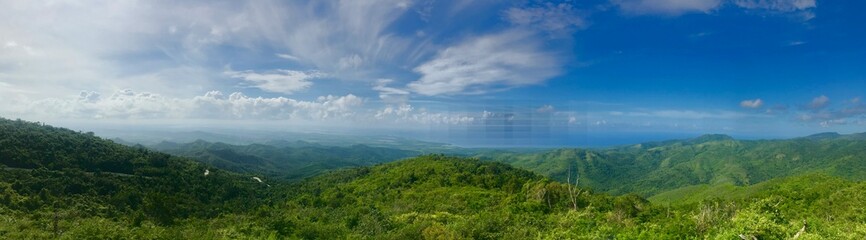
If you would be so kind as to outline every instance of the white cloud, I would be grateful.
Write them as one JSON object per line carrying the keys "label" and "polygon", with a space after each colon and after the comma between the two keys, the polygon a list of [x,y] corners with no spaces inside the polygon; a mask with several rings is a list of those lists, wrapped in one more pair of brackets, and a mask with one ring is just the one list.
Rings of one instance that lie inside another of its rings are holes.
{"label": "white cloud", "polygon": [[363,105],[364,100],[354,95],[336,96],[329,95],[320,97],[313,101],[303,101],[281,97],[270,98],[250,97],[238,92],[232,93],[227,96],[220,91],[210,91],[203,95],[190,98],[172,98],[146,92],[137,92],[130,90],[120,90],[107,97],[101,97],[99,93],[84,91],[73,99],[51,98],[34,101],[23,101],[18,108],[5,110],[4,114],[56,119],[261,119],[284,120],[303,120],[314,121],[331,119],[340,120],[352,119],[357,114],[356,110]]}
{"label": "white cloud", "polygon": [[410,116],[408,119],[417,123],[421,124],[432,125],[445,124],[450,125],[454,125],[467,124],[475,121],[475,117],[470,116],[463,114],[432,113],[427,111],[422,110],[417,113]]}
{"label": "white cloud", "polygon": [[732,2],[738,6],[743,8],[750,9],[761,9],[773,11],[784,12],[788,12],[805,10],[817,7],[815,0],[736,0]]}
{"label": "white cloud", "polygon": [[378,110],[374,116],[376,120],[383,120],[396,123],[409,124],[440,125],[438,124],[455,125],[466,124],[474,122],[476,118],[469,114],[461,113],[434,113],[422,108],[423,109],[416,109],[412,106],[408,104],[400,104],[402,105],[395,106],[389,105],[380,110]]}
{"label": "white cloud", "polygon": [[253,87],[258,88],[265,91],[278,93],[289,94],[309,88],[312,84],[309,80],[326,76],[325,74],[315,71],[305,71],[283,70],[282,69],[265,73],[258,73],[251,71],[226,71],[225,74],[230,77],[240,79],[245,81]]}
{"label": "white cloud", "polygon": [[[466,31],[466,27],[439,29],[422,26],[403,32],[394,28],[400,19],[415,16],[417,2],[401,0],[314,1],[258,1],[244,2],[224,0],[179,3],[162,0],[146,1],[10,1],[0,8],[0,24],[0,38],[0,81],[15,86],[17,93],[33,99],[75,95],[83,88],[104,94],[124,89],[158,93],[171,98],[187,98],[210,89],[244,91],[227,78],[242,79],[249,86],[276,93],[290,94],[316,86],[310,80],[324,73],[335,79],[369,81],[386,76],[400,76],[397,81],[375,89],[383,96],[404,99],[412,92],[430,95],[486,92],[542,82],[561,71],[561,57],[545,51],[547,36],[539,32],[572,31],[586,26],[577,9],[567,4],[553,4],[502,11],[503,17],[514,23],[498,33]],[[257,66],[261,64],[282,64],[273,68],[315,70],[302,72],[289,70],[224,72],[226,65]],[[450,68],[459,57],[470,57],[471,65],[446,73],[434,73],[435,67]],[[467,10],[447,14],[470,14],[488,3],[465,3]],[[410,70],[421,74],[420,79],[403,80]],[[466,32],[464,41],[448,36],[453,32]],[[450,76],[458,76],[466,80],[445,80]],[[406,85],[408,80],[416,80],[412,88]],[[483,48],[466,54],[458,51]],[[489,4],[498,6],[497,13],[506,5]],[[491,54],[502,59],[484,58]],[[450,45],[450,50],[441,49]]]}
{"label": "white cloud", "polygon": [[[404,0],[312,1],[262,1],[244,2],[217,0],[206,2],[134,1],[96,1],[21,1],[5,2],[0,11],[0,23],[0,39],[0,81],[16,84],[23,89],[40,90],[40,95],[31,97],[46,97],[75,93],[82,88],[107,92],[128,88],[159,92],[175,96],[188,96],[203,90],[225,87],[225,80],[218,78],[222,66],[233,61],[264,61],[260,53],[291,60],[307,69],[317,69],[342,79],[369,79],[381,70],[380,66],[369,67],[368,63],[387,65],[407,64],[408,52],[424,57],[436,51],[421,48],[422,43],[414,37],[395,35],[387,28],[413,5]],[[178,68],[206,69],[205,74],[194,76],[186,75],[181,79],[154,77],[154,73]],[[222,45],[246,54],[226,54]],[[142,75],[151,79],[147,82],[133,81]],[[191,86],[187,87],[177,86],[178,81]]]}
{"label": "white cloud", "polygon": [[[744,9],[753,10],[761,12],[767,12],[777,14],[782,14],[795,17],[801,21],[808,21],[816,17],[814,10],[817,7],[816,0],[733,0],[733,4]],[[803,42],[793,42],[796,43],[805,43]],[[793,44],[790,46],[799,45],[791,43]]]}
{"label": "white cloud", "polygon": [[611,2],[619,7],[625,14],[639,15],[650,14],[676,16],[688,13],[709,13],[729,4],[743,9],[768,11],[779,13],[790,13],[794,12],[803,13],[800,15],[805,21],[814,18],[814,14],[810,10],[817,7],[815,0],[611,0]]}
{"label": "white cloud", "polygon": [[551,105],[545,105],[543,106],[542,106],[535,110],[539,113],[550,113],[554,111],[556,109]]}
{"label": "white cloud", "polygon": [[686,13],[695,12],[705,13],[710,12],[716,9],[722,4],[722,0],[612,0],[612,2],[618,6],[624,13],[637,15],[646,14],[679,15]]}
{"label": "white cloud", "polygon": [[786,46],[797,46],[802,45],[807,43],[804,41],[791,41],[787,43]]}
{"label": "white cloud", "polygon": [[408,95],[411,93],[407,90],[387,86],[395,81],[388,79],[378,79],[374,84],[372,89],[379,92],[379,97],[384,101],[393,103],[396,102],[404,102],[408,101]]}
{"label": "white cloud", "polygon": [[623,116],[640,117],[655,117],[660,118],[683,119],[739,119],[749,117],[755,117],[760,115],[747,114],[731,111],[705,111],[683,110],[654,110],[652,111],[644,111],[626,112],[622,114]]}
{"label": "white cloud", "polygon": [[98,93],[90,91],[81,91],[79,95],[78,101],[88,102],[92,102],[91,103],[99,101],[101,95]]}
{"label": "white cloud", "polygon": [[349,56],[343,57],[339,59],[338,64],[340,69],[356,69],[360,67],[364,64],[364,60],[359,55],[355,54]]}
{"label": "white cloud", "polygon": [[[0,10],[0,22],[9,24],[0,24],[0,40],[4,43],[0,50],[0,68],[4,69],[0,80],[15,84],[20,88],[35,92],[28,97],[48,97],[75,93],[82,88],[108,92],[129,87],[186,96],[191,88],[212,87],[204,79],[217,74],[190,75],[185,74],[183,79],[150,79],[144,82],[135,80],[182,68],[201,69],[199,62],[208,60],[200,54],[201,50],[220,40],[228,40],[227,34],[243,28],[231,13],[233,7],[228,3],[208,5],[182,4],[164,4],[160,1],[98,1],[17,1],[5,2]],[[216,35],[224,36],[218,40]]]}
{"label": "white cloud", "polygon": [[820,109],[826,107],[829,102],[830,101],[828,97],[824,95],[821,95],[821,96],[813,98],[813,99],[809,105],[810,108],[815,109]]}
{"label": "white cloud", "polygon": [[395,107],[390,105],[381,110],[378,111],[375,116],[376,119],[384,119],[388,117],[394,116],[403,119],[407,118],[408,116],[414,109],[411,105],[407,104],[403,104]]}
{"label": "white cloud", "polygon": [[848,123],[845,119],[835,119],[831,120],[821,121],[819,124],[820,126],[825,128],[838,125],[844,125]]}
{"label": "white cloud", "polygon": [[847,123],[854,123],[862,120],[866,114],[866,104],[860,103],[859,96],[847,101],[838,108],[828,108],[831,99],[823,95],[822,96],[816,97],[802,110],[808,110],[799,113],[798,118],[800,121],[809,122],[816,122],[823,127],[827,127],[835,125],[843,125]]}
{"label": "white cloud", "polygon": [[300,61],[300,58],[297,57],[289,54],[276,54],[277,57],[284,59],[295,61]]}
{"label": "white cloud", "polygon": [[750,108],[754,109],[755,108],[759,108],[763,106],[763,102],[759,97],[758,99],[750,100],[744,100],[740,102],[740,106],[744,108]]}
{"label": "white cloud", "polygon": [[352,1],[271,2],[267,1],[247,2],[244,11],[251,21],[251,29],[247,34],[251,39],[265,40],[276,48],[309,64],[322,71],[329,72],[339,77],[356,78],[360,75],[370,77],[368,72],[376,72],[377,68],[360,68],[371,63],[405,64],[405,53],[416,50],[415,36],[398,36],[388,31],[388,27],[410,9],[411,3],[401,0],[383,0],[379,1],[359,0]]}
{"label": "white cloud", "polygon": [[557,35],[569,34],[575,30],[585,28],[587,23],[580,15],[577,11],[571,4],[563,3],[558,4],[547,3],[541,6],[521,8],[510,8],[504,12],[506,19],[512,23],[519,26],[527,26],[551,33]]}
{"label": "white cloud", "polygon": [[436,112],[422,108],[418,109],[409,104],[389,105],[375,111],[367,107],[363,98],[350,94],[343,96],[326,95],[311,101],[298,100],[284,97],[251,97],[239,92],[228,94],[218,91],[210,91],[202,95],[186,98],[177,98],[146,92],[138,92],[126,89],[105,96],[97,92],[83,91],[77,95],[66,98],[50,98],[37,100],[27,99],[12,99],[13,104],[0,106],[0,115],[43,120],[92,120],[96,119],[115,120],[210,120],[264,120],[285,121],[291,123],[373,124],[394,123],[394,127],[416,128],[421,125],[463,125],[473,123],[478,117],[470,113],[456,112]]}
{"label": "white cloud", "polygon": [[541,43],[537,41],[531,33],[517,30],[513,30],[495,34],[469,39],[455,46],[449,47],[439,52],[435,58],[415,68],[414,71],[421,74],[421,78],[408,84],[409,89],[423,95],[468,94],[481,94],[492,90],[511,87],[538,84],[560,73],[560,62],[555,53],[541,49]]}

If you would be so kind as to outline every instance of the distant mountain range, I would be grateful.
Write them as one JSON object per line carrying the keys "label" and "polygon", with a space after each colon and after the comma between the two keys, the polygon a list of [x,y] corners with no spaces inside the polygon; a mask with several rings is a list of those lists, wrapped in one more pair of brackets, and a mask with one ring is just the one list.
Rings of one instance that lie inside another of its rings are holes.
{"label": "distant mountain range", "polygon": [[156,145],[164,142],[175,143],[191,143],[199,140],[237,145],[262,144],[280,147],[299,147],[315,145],[326,146],[348,147],[361,144],[373,147],[380,147],[425,152],[446,152],[457,147],[449,144],[416,140],[409,138],[385,135],[368,135],[334,134],[251,130],[247,131],[218,129],[205,130],[185,130],[169,131],[162,129],[119,129],[113,128],[95,130],[96,135],[111,139],[126,145],[133,145],[140,144],[146,146]]}
{"label": "distant mountain range", "polygon": [[728,184],[738,186],[750,185],[776,178],[808,173],[819,172],[858,181],[866,179],[866,133],[854,134],[822,133],[805,137],[781,140],[737,140],[725,135],[705,135],[691,139],[654,142],[602,149],[558,149],[533,153],[492,152],[475,155],[485,160],[503,162],[564,181],[570,171],[581,177],[581,185],[614,194],[637,193],[646,197],[683,187],[706,184]]}
{"label": "distant mountain range", "polygon": [[200,140],[184,144],[169,142],[164,142],[148,147],[155,150],[181,156],[189,157],[214,166],[232,171],[248,173],[258,173],[286,179],[298,179],[316,175],[324,171],[349,167],[355,167],[372,165],[420,155],[422,152],[390,148],[374,147],[363,145],[354,145],[345,147],[337,146],[330,146],[300,141],[295,142],[279,141],[273,141],[269,144],[234,145],[222,143],[215,143]]}

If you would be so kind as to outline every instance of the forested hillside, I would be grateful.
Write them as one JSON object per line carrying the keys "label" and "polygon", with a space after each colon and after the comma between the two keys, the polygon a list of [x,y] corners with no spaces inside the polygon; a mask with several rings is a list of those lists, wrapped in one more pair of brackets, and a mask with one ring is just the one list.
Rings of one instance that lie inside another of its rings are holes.
{"label": "forested hillside", "polygon": [[149,150],[124,146],[94,136],[90,133],[81,133],[30,122],[0,119],[0,200],[0,214],[4,219],[0,225],[0,238],[24,239],[29,238],[46,238],[56,235],[73,236],[82,232],[62,234],[66,232],[98,230],[104,222],[112,222],[113,226],[128,228],[146,228],[154,226],[168,226],[185,219],[204,218],[213,218],[224,214],[246,212],[268,201],[269,191],[281,185],[271,182],[261,183],[249,176],[221,170],[191,160]]}
{"label": "forested hillside", "polygon": [[[0,160],[5,166],[0,172],[0,238],[11,239],[424,239],[787,239],[862,239],[866,234],[866,183],[852,181],[833,171],[776,178],[748,186],[696,187],[653,196],[653,203],[635,194],[611,195],[595,192],[589,188],[552,180],[541,175],[501,163],[440,155],[428,155],[394,162],[328,172],[292,184],[266,178],[261,182],[248,175],[222,170],[206,164],[145,149],[124,146],[83,133],[21,121],[1,120],[0,125]],[[717,139],[710,141],[690,141],[691,145],[731,144],[733,140]],[[650,148],[669,146],[687,147],[685,143],[664,143]],[[587,151],[589,164],[597,163],[594,153]],[[575,180],[576,174],[569,176],[566,171],[566,180]],[[581,185],[590,178],[580,177]]]}
{"label": "forested hillside", "polygon": [[649,143],[606,149],[559,149],[537,153],[519,154],[508,152],[490,153],[478,155],[481,159],[503,162],[564,181],[569,171],[580,175],[581,185],[615,194],[636,193],[646,197],[678,188],[699,185],[723,185],[746,186],[777,178],[807,173],[818,172],[858,181],[866,179],[866,138],[861,134],[850,135],[820,134],[807,137],[785,140],[735,140],[725,135],[706,135],[694,139]]}

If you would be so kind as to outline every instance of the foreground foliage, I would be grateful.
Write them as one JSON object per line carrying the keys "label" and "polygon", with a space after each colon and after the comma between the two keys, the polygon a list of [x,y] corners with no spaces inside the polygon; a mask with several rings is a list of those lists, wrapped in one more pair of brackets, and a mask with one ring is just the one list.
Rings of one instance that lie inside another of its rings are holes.
{"label": "foreground foliage", "polygon": [[0,125],[0,162],[7,166],[0,171],[0,238],[11,239],[245,239],[623,239],[737,239],[741,237],[761,239],[863,239],[866,234],[866,184],[824,173],[799,174],[751,185],[720,187],[711,186],[684,191],[689,198],[670,196],[655,204],[635,194],[613,196],[557,181],[501,163],[436,155],[428,155],[396,162],[329,172],[291,185],[268,181],[260,183],[249,176],[221,170],[191,160],[119,145],[86,134],[19,121],[1,120]]}

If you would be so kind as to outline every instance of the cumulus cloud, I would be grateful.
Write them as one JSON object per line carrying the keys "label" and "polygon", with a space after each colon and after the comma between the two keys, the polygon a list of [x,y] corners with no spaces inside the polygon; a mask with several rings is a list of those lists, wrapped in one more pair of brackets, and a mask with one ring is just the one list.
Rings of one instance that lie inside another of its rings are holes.
{"label": "cumulus cloud", "polygon": [[693,12],[701,12],[703,13],[710,12],[718,8],[722,4],[722,0],[612,0],[612,3],[616,4],[624,13],[638,15],[647,14],[678,15]]}
{"label": "cumulus cloud", "polygon": [[190,98],[172,98],[148,92],[136,92],[128,89],[115,92],[108,97],[101,97],[98,93],[86,91],[71,99],[49,98],[25,103],[19,109],[9,110],[12,115],[67,119],[228,119],[316,120],[337,119],[350,119],[357,114],[356,110],[363,105],[364,100],[354,95],[336,96],[331,95],[318,97],[315,101],[304,101],[280,97],[271,98],[251,97],[237,91],[227,95],[219,91],[210,91],[203,95]]}
{"label": "cumulus cloud", "polygon": [[356,123],[360,124],[377,123],[390,123],[403,124],[398,126],[409,127],[421,125],[463,125],[473,123],[480,116],[462,112],[437,112],[422,108],[417,108],[409,104],[387,105],[379,109],[365,105],[366,99],[350,94],[342,96],[327,95],[321,96],[309,101],[280,97],[252,97],[240,92],[226,93],[219,91],[211,91],[189,98],[176,98],[148,92],[141,92],[125,89],[106,95],[90,91],[83,91],[78,95],[67,98],[50,98],[33,101],[28,100],[16,101],[15,108],[0,108],[0,114],[41,119],[101,119],[124,120],[128,119],[151,120],[213,119],[218,120],[271,120],[308,123],[317,122]]}
{"label": "cumulus cloud", "polygon": [[808,106],[809,108],[814,109],[821,109],[827,106],[830,100],[827,96],[823,95],[816,97],[812,100]]}
{"label": "cumulus cloud", "polygon": [[831,120],[822,121],[818,124],[822,127],[826,127],[825,128],[837,125],[845,125],[847,124],[847,120],[843,119],[835,119]]}
{"label": "cumulus cloud", "polygon": [[425,110],[422,110],[417,113],[410,116],[409,120],[422,124],[427,124],[440,125],[438,124],[456,125],[467,124],[475,121],[475,117],[470,116],[465,114],[459,114],[437,113],[429,112]]}
{"label": "cumulus cloud", "polygon": [[560,73],[560,62],[555,53],[542,50],[542,45],[531,33],[517,30],[513,30],[500,33],[469,39],[455,46],[449,47],[439,52],[435,58],[413,69],[420,74],[421,78],[408,84],[409,89],[423,95],[474,94],[486,93],[494,88],[506,88],[525,85],[538,84]]}
{"label": "cumulus cloud", "polygon": [[683,119],[738,119],[758,116],[731,111],[705,111],[683,110],[654,110],[652,111],[642,111],[626,112],[618,115],[636,117],[653,117],[660,118]]}
{"label": "cumulus cloud", "polygon": [[262,73],[258,73],[251,71],[226,71],[224,74],[232,78],[241,79],[251,86],[265,91],[278,93],[289,94],[306,89],[312,85],[312,84],[309,80],[326,76],[326,75],[317,71],[307,71],[281,70],[283,69]]}
{"label": "cumulus cloud", "polygon": [[816,97],[803,109],[804,111],[798,113],[797,119],[804,122],[813,122],[823,127],[830,127],[840,125],[845,125],[851,123],[855,123],[859,124],[866,116],[866,104],[861,103],[858,97],[841,103],[837,106],[833,107],[830,106],[830,99],[823,95],[822,96]]}
{"label": "cumulus cloud", "polygon": [[541,30],[556,35],[561,35],[568,34],[576,30],[581,29],[587,26],[586,20],[582,18],[575,7],[567,3],[561,3],[557,4],[551,3],[547,3],[540,6],[527,7],[523,8],[514,7],[509,9],[504,12],[506,19],[513,24],[520,26],[525,26]]}
{"label": "cumulus cloud", "polygon": [[404,104],[399,106],[388,106],[377,112],[375,116],[378,119],[384,119],[388,117],[394,116],[405,119],[410,113],[414,110],[412,106],[408,104]]}
{"label": "cumulus cloud", "polygon": [[763,102],[759,97],[758,99],[750,100],[744,100],[740,102],[740,106],[744,108],[753,108],[751,109],[759,108],[763,106]]}
{"label": "cumulus cloud", "polygon": [[377,111],[375,115],[375,119],[380,120],[384,120],[399,123],[434,125],[446,124],[447,125],[455,125],[466,124],[474,122],[476,118],[470,114],[464,113],[458,113],[442,112],[434,113],[422,108],[421,109],[417,109],[408,104],[400,104],[402,105],[395,106],[389,105]]}

